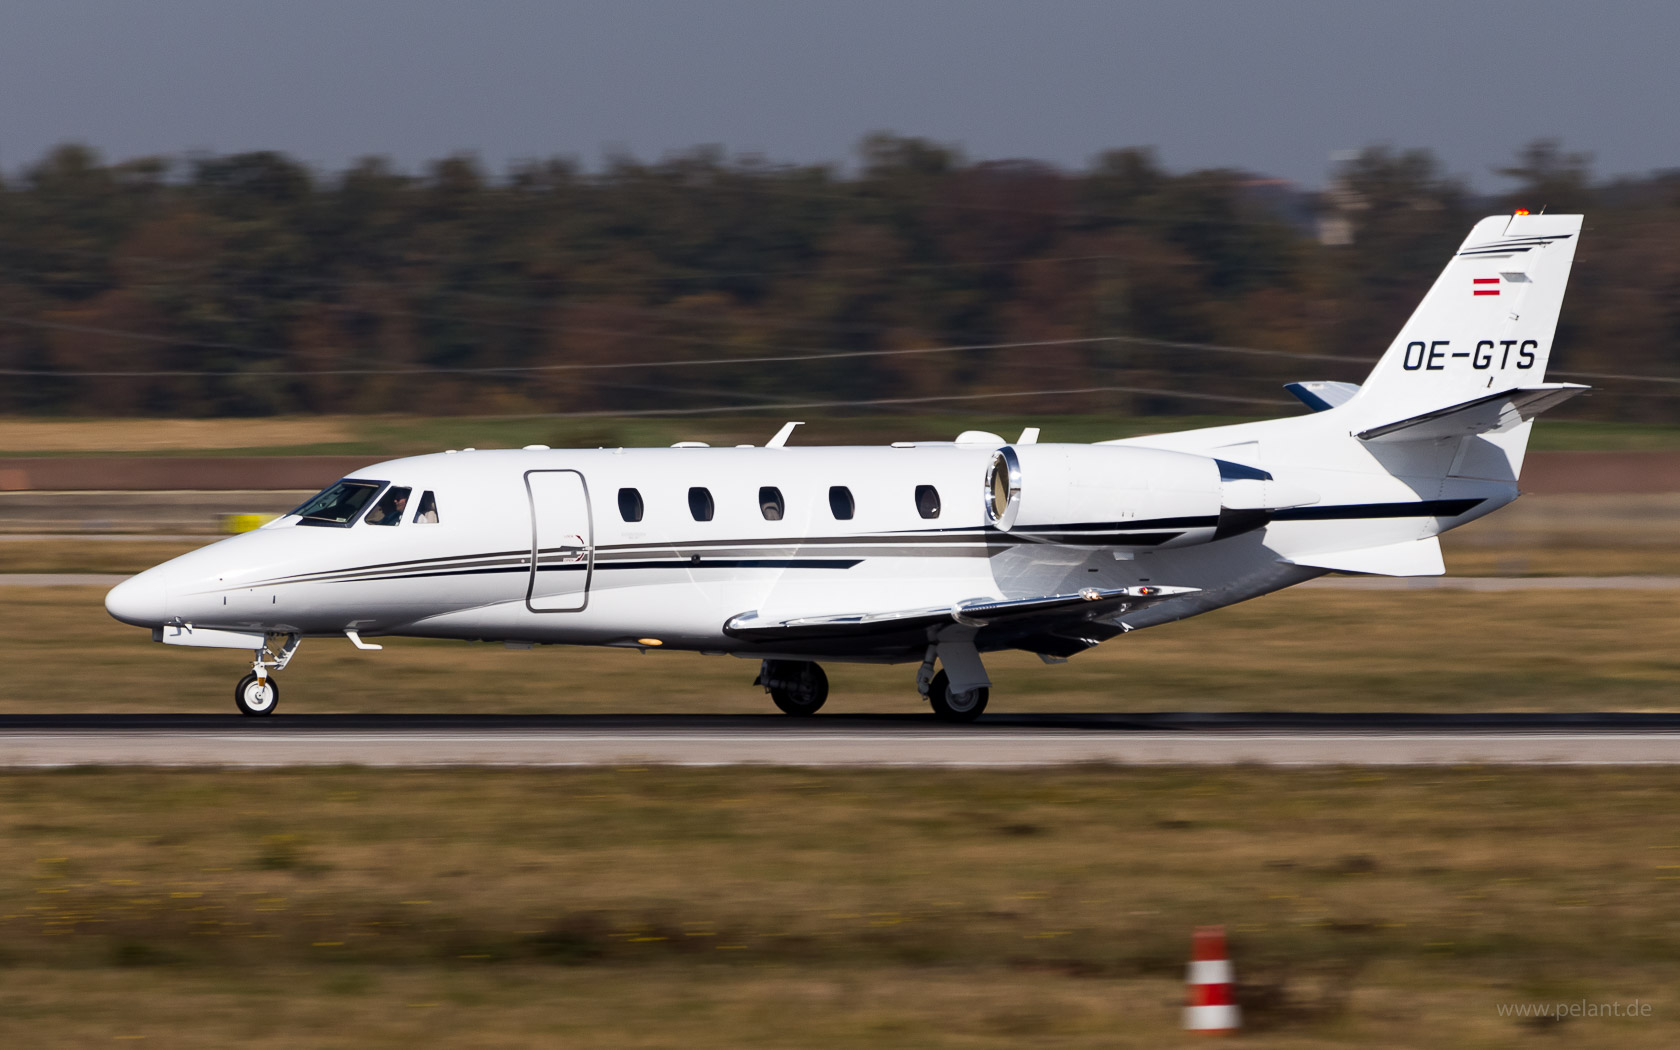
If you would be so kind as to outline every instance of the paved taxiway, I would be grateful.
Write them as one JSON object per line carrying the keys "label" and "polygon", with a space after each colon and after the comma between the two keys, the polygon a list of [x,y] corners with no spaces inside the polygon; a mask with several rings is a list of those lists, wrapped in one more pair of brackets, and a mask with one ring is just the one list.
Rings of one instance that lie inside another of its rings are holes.
{"label": "paved taxiway", "polygon": [[734,765],[1017,767],[1076,763],[1163,764],[1255,763],[1280,766],[1477,764],[1680,765],[1680,714],[1478,715],[995,715],[970,726],[945,726],[924,716],[827,716],[796,722],[781,716],[284,716],[258,721],[229,716],[110,715],[0,716],[0,767],[43,768],[93,764],[164,766],[515,766]]}

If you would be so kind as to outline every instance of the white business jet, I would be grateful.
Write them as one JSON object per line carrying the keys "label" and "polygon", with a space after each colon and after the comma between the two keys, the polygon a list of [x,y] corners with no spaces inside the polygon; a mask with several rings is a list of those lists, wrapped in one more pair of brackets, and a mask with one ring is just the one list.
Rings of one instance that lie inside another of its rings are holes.
{"label": "white business jet", "polygon": [[276,522],[171,560],[117,585],[105,599],[109,613],[169,644],[250,650],[256,659],[234,694],[244,715],[271,715],[280,697],[276,679],[305,637],[340,636],[362,649],[378,649],[366,637],[397,636],[695,651],[762,660],[758,682],[788,715],[814,714],[829,691],[819,660],[920,664],[914,682],[940,718],[971,721],[987,707],[990,683],[981,654],[1019,648],[1055,663],[1131,630],[1177,621],[1335,571],[1400,576],[1443,573],[1437,536],[1512,502],[1533,417],[1587,388],[1543,381],[1582,217],[1518,213],[1479,221],[1363,385],[1329,382],[1289,384],[1313,412],[1296,417],[1091,444],[1038,443],[1036,427],[1015,440],[969,431],[953,442],[904,442],[885,447],[790,447],[791,422],[763,447],[459,451],[385,461],[345,477]]}

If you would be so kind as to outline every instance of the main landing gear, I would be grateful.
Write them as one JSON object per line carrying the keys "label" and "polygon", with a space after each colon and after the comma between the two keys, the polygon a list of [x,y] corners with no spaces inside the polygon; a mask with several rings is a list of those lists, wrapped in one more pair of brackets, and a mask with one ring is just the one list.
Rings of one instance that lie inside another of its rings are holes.
{"label": "main landing gear", "polygon": [[984,712],[989,699],[989,686],[974,686],[963,690],[951,689],[947,672],[941,669],[930,681],[927,697],[936,716],[945,721],[962,722],[972,722]]}
{"label": "main landing gear", "polygon": [[[919,693],[930,703],[936,718],[952,722],[972,722],[984,712],[989,700],[989,682],[977,652],[971,644],[946,643],[929,646],[916,678]],[[826,701],[829,687],[826,675],[816,662],[797,660],[769,659],[762,661],[760,674],[753,683],[764,688],[778,708],[788,715],[803,717],[814,715]],[[934,672],[936,659],[946,666]]]}
{"label": "main landing gear", "polygon": [[241,679],[235,689],[235,703],[242,716],[267,716],[272,714],[278,704],[279,692],[277,681],[269,672],[283,670],[290,661],[301,641],[300,634],[268,634],[263,648],[256,650],[252,671]]}
{"label": "main landing gear", "polygon": [[815,714],[823,705],[828,696],[828,681],[825,673],[817,663],[807,661],[763,660],[760,674],[753,684],[763,686],[779,709],[790,716],[805,717]]}
{"label": "main landing gear", "polygon": [[[972,722],[983,713],[989,700],[989,681],[978,653],[973,645],[958,642],[929,645],[916,679],[918,690],[929,702],[936,717],[950,722]],[[936,658],[945,665],[936,674],[933,670]],[[953,671],[960,681],[953,686]]]}

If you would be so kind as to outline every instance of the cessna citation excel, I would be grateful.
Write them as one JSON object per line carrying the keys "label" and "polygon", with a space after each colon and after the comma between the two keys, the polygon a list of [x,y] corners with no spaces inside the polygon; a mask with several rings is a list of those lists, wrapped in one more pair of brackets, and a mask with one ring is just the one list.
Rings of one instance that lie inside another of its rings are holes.
{"label": "cessna citation excel", "polygon": [[1187,618],[1336,571],[1397,576],[1442,574],[1438,536],[1512,502],[1534,416],[1587,388],[1543,381],[1582,217],[1518,213],[1479,221],[1362,386],[1327,381],[1289,384],[1313,411],[1296,417],[1091,444],[1040,443],[1033,428],[1014,441],[972,430],[952,442],[904,442],[882,447],[790,447],[791,422],[763,447],[564,450],[466,450],[379,462],[336,482],[286,516],[143,572],[109,591],[108,612],[167,644],[250,650],[256,657],[234,694],[244,715],[271,715],[280,696],[276,680],[305,637],[340,636],[366,650],[368,637],[397,636],[695,651],[761,660],[758,682],[788,715],[812,715],[828,697],[821,659],[916,665],[915,686],[943,719],[974,720],[990,698],[984,653],[1020,648],[1054,664],[1126,632]]}

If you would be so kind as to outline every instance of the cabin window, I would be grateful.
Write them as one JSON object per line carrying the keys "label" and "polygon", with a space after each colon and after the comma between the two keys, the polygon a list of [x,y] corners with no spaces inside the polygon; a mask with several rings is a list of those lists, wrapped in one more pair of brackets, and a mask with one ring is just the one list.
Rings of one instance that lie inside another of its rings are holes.
{"label": "cabin window", "polygon": [[832,486],[829,490],[829,503],[834,517],[838,520],[849,520],[853,518],[855,510],[855,503],[849,489],[844,486]]}
{"label": "cabin window", "polygon": [[618,489],[617,497],[619,512],[623,521],[628,522],[639,522],[643,519],[644,511],[643,501],[637,489],[627,487]]}
{"label": "cabin window", "polygon": [[940,498],[936,488],[931,485],[918,485],[915,490],[915,500],[917,511],[922,519],[936,519],[940,516],[941,506]]}
{"label": "cabin window", "polygon": [[785,503],[781,492],[778,487],[766,486],[759,489],[758,498],[761,514],[766,521],[781,521],[785,515]]}
{"label": "cabin window", "polygon": [[692,517],[697,521],[712,521],[714,514],[714,502],[709,490],[703,487],[691,487],[688,491],[688,502]]}
{"label": "cabin window", "polygon": [[393,487],[386,492],[368,513],[365,520],[368,525],[395,526],[401,523],[405,515],[411,491],[409,487]]}
{"label": "cabin window", "polygon": [[331,485],[292,512],[301,519],[300,523],[306,525],[348,527],[386,483],[379,481],[366,481],[345,479]]}

